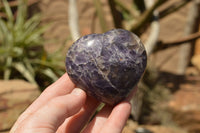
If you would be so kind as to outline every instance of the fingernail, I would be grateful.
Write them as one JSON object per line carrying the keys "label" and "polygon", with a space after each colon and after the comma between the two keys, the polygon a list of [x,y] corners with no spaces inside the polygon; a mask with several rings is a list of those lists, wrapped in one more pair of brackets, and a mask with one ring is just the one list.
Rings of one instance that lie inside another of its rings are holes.
{"label": "fingernail", "polygon": [[77,95],[77,96],[81,95],[82,92],[83,94],[83,90],[79,88],[75,88],[75,90],[74,88],[71,94]]}

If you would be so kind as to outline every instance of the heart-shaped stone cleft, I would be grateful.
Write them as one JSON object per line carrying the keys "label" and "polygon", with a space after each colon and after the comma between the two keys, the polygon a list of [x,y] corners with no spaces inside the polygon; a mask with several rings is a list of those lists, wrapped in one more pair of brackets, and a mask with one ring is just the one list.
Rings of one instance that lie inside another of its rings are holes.
{"label": "heart-shaped stone cleft", "polygon": [[126,30],[120,29],[114,29],[102,34],[92,34],[84,36],[79,39],[69,48],[66,59],[66,69],[68,74],[71,79],[77,86],[86,91],[87,95],[94,97],[102,102],[106,103],[110,105],[114,105],[125,99],[128,95],[134,88],[137,84],[141,77],[146,67],[147,61],[147,57],[145,49],[139,38],[134,34]]}

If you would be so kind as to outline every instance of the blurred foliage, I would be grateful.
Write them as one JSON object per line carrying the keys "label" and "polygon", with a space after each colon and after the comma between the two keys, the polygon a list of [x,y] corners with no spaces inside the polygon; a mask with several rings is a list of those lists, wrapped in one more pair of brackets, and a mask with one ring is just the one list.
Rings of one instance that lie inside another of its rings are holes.
{"label": "blurred foliage", "polygon": [[160,79],[158,70],[155,69],[155,67],[147,67],[147,69],[144,75],[144,77],[142,81],[139,86],[144,95],[142,99],[141,99],[143,102],[141,110],[141,114],[138,121],[142,124],[161,124],[166,125],[173,124],[170,112],[167,107],[167,102],[170,98],[171,94],[170,90],[163,85],[164,83]]}
{"label": "blurred foliage", "polygon": [[[169,0],[155,0],[152,6],[148,8],[146,6],[144,0],[134,0],[126,2],[127,1],[119,0],[108,0],[109,5],[115,28],[122,28],[133,32],[139,35],[143,33],[146,28],[148,27],[152,20],[153,14],[153,13],[155,10]],[[99,0],[94,0],[94,4],[96,8],[97,13],[102,31],[108,31],[107,26],[108,28],[106,21],[104,13],[102,9],[102,6]],[[174,5],[172,5],[166,9],[162,11],[159,11],[160,14],[159,17],[162,18],[176,11],[192,0],[180,0]]]}
{"label": "blurred foliage", "polygon": [[[167,1],[164,0],[156,0],[152,6],[153,7],[148,8],[148,9],[145,7],[144,0],[131,0],[133,1],[128,3],[121,0],[109,0],[109,4],[111,11],[115,27],[118,28],[123,28],[131,31],[138,34],[141,34],[151,20],[153,13],[154,10],[161,5]],[[100,14],[104,14],[102,13],[97,13]],[[106,24],[105,21],[104,24]],[[101,19],[100,21],[102,21]]]}
{"label": "blurred foliage", "polygon": [[3,6],[0,12],[5,12],[6,18],[0,17],[0,64],[2,64],[0,67],[0,72],[3,77],[0,77],[6,80],[14,78],[21,78],[25,79],[30,82],[41,86],[45,86],[44,85],[43,81],[47,81],[44,79],[49,79],[50,82],[57,80],[60,75],[64,73],[64,67],[63,58],[59,51],[60,49],[53,53],[48,54],[44,48],[44,41],[43,34],[46,30],[49,25],[41,25],[41,14],[36,14],[30,17],[27,15],[28,9],[27,5],[26,0],[19,0],[18,6],[16,10],[17,14],[16,18],[7,0],[2,0]]}

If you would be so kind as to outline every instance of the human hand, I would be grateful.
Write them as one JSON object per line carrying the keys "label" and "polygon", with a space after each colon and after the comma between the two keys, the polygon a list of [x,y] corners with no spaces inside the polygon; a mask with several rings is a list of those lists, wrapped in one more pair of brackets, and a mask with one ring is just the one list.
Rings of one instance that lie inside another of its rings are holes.
{"label": "human hand", "polygon": [[60,79],[51,85],[46,89],[43,92],[22,114],[18,119],[12,128],[10,133],[67,133],[76,133],[80,132],[87,133],[120,133],[122,130],[128,118],[131,111],[131,106],[129,102],[125,101],[120,103],[114,107],[108,106],[109,105],[104,106],[102,110],[89,122],[88,122],[91,118],[99,104],[99,102],[92,97],[88,97],[84,91],[75,87],[75,86],[69,78],[66,72]]}

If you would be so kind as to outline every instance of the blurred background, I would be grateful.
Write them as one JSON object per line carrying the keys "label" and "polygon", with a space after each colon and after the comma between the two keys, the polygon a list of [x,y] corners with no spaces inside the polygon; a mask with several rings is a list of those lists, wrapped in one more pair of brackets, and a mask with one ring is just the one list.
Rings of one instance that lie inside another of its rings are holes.
{"label": "blurred background", "polygon": [[148,56],[148,63],[146,71],[139,84],[139,89],[132,101],[133,107],[132,112],[122,133],[200,133],[200,0],[0,0],[0,132],[8,132],[17,118],[40,94],[47,86],[57,80],[65,71],[65,60],[66,52],[73,42],[81,36],[93,33],[102,33],[114,28],[122,28],[134,32],[140,37],[146,48]]}

